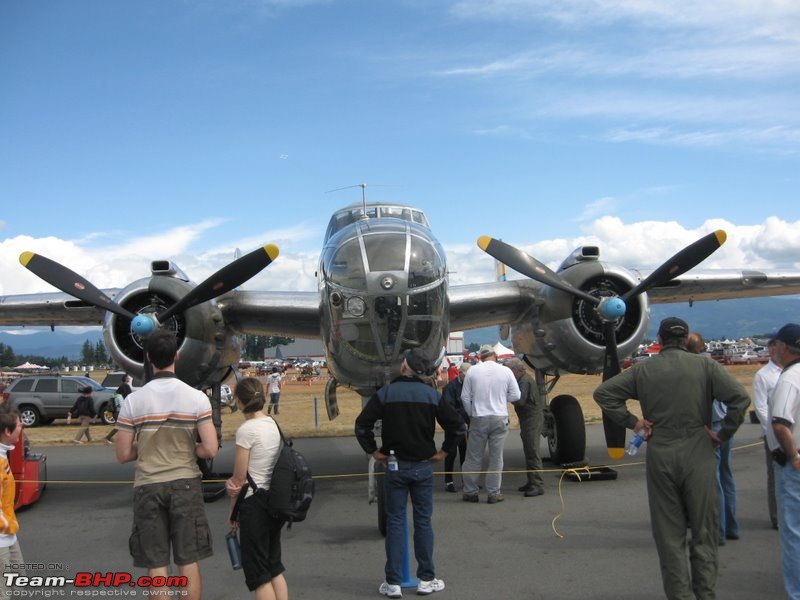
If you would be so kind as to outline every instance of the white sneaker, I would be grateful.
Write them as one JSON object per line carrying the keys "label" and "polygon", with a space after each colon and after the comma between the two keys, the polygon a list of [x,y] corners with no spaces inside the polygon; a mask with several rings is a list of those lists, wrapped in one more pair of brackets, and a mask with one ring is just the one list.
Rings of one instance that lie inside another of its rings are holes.
{"label": "white sneaker", "polygon": [[416,590],[417,595],[428,595],[432,593],[441,591],[445,589],[445,584],[443,580],[433,578],[431,581],[426,581],[420,580]]}
{"label": "white sneaker", "polygon": [[385,581],[380,584],[379,589],[379,593],[390,598],[402,598],[402,593],[400,585],[393,584],[389,584]]}

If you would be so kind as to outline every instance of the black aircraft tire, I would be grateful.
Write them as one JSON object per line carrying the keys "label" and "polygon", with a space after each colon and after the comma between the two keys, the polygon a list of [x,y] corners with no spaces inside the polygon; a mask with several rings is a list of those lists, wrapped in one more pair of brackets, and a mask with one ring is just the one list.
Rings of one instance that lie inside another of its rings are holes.
{"label": "black aircraft tire", "polygon": [[576,398],[570,395],[559,395],[550,402],[550,410],[553,416],[555,439],[549,442],[549,446],[551,457],[555,463],[562,464],[576,463],[584,460],[586,445],[586,435],[583,415],[581,407]]}
{"label": "black aircraft tire", "polygon": [[375,466],[376,482],[376,496],[378,516],[378,528],[381,535],[385,537],[387,534],[387,520],[385,510],[385,497],[384,476],[383,478],[384,468],[382,463],[376,463]]}

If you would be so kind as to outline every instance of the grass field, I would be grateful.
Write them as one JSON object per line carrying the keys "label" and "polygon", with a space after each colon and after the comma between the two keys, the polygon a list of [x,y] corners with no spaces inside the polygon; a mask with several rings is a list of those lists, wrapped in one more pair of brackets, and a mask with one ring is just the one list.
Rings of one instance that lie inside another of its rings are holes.
{"label": "grass field", "polygon": [[[285,434],[294,437],[352,436],[355,419],[361,409],[361,399],[357,394],[341,388],[337,390],[340,414],[334,421],[328,421],[324,406],[324,389],[325,381],[324,377],[317,382],[285,382],[281,396],[279,422]],[[592,399],[592,393],[601,380],[600,376],[566,375],[561,378],[551,395],[570,394],[576,397],[582,406],[586,422],[598,422],[601,418],[600,410]],[[55,445],[69,443],[76,434],[76,424],[67,425],[65,420],[56,420],[53,424],[29,429],[26,432],[33,446]],[[737,365],[726,367],[751,393],[753,376],[761,365]],[[232,440],[237,427],[243,422],[241,412],[230,413],[229,409],[223,409],[223,440]],[[104,443],[103,437],[110,431],[111,426],[93,425],[91,432],[95,443]],[[638,402],[631,402],[631,411],[639,415]],[[517,428],[514,411],[510,410],[511,426]],[[93,374],[96,379],[101,380],[105,373]],[[315,422],[315,397],[317,401],[317,418]]]}

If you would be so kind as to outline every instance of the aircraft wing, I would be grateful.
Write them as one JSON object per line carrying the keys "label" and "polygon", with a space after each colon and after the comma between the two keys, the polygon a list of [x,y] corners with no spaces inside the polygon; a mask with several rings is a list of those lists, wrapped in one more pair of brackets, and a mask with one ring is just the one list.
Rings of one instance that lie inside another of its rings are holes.
{"label": "aircraft wing", "polygon": [[[731,299],[800,294],[800,272],[768,272],[753,270],[693,270],[660,286],[655,286],[647,291],[651,304]],[[650,273],[646,271],[635,271],[640,277],[645,278]]]}
{"label": "aircraft wing", "polygon": [[[293,337],[318,338],[320,330],[320,317],[319,296],[318,292],[264,292],[235,290],[219,297],[217,301],[225,319],[225,323],[237,332],[258,335],[282,335]],[[19,326],[59,326],[102,325],[105,311],[94,307],[65,293],[52,293],[0,296],[0,325]],[[102,291],[112,299],[117,295],[118,289],[107,289]]]}
{"label": "aircraft wing", "polygon": [[537,283],[529,280],[513,280],[477,284],[450,286],[448,291],[450,327],[451,331],[459,331],[494,325],[514,323],[522,318],[530,311],[536,309],[537,291],[541,286]]}
{"label": "aircraft wing", "polygon": [[[800,294],[800,272],[768,272],[752,270],[699,270],[695,269],[660,286],[656,286],[646,291],[651,304],[655,304],[732,299]],[[540,284],[530,280],[512,280],[466,285],[451,286],[448,293],[449,299],[450,330],[455,331],[467,330],[486,326],[514,323],[522,319],[541,302]],[[643,281],[652,271],[634,270],[634,274]]]}
{"label": "aircraft wing", "polygon": [[236,290],[218,298],[218,304],[224,316],[226,324],[236,332],[257,335],[276,335],[317,339],[320,335],[320,323],[321,317],[320,296],[318,292],[271,292]]}
{"label": "aircraft wing", "polygon": [[[18,295],[0,296],[0,325],[19,326],[60,326],[101,325],[105,311],[90,305],[68,294],[57,292]],[[102,290],[108,297],[112,298],[120,291],[116,289]]]}

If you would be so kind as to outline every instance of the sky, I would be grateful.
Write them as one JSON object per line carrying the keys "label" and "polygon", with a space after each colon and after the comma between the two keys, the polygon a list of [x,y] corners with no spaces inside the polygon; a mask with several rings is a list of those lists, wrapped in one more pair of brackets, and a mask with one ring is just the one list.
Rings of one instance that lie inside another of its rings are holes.
{"label": "sky", "polygon": [[599,245],[601,260],[652,269],[689,243],[715,229],[726,229],[728,241],[703,268],[800,269],[800,4],[793,0],[426,0],[138,0],[3,0],[0,4],[0,295],[54,291],[19,265],[18,254],[28,250],[56,259],[102,288],[119,287],[149,274],[150,260],[170,258],[198,282],[231,261],[237,248],[245,252],[269,242],[281,248],[279,259],[245,286],[249,289],[311,291],[325,227],[332,211],[361,199],[360,183],[367,183],[366,199],[399,202],[422,208],[448,255],[451,284],[491,281],[494,261],[476,246],[477,237],[487,234],[517,246],[555,269],[578,245]]}

